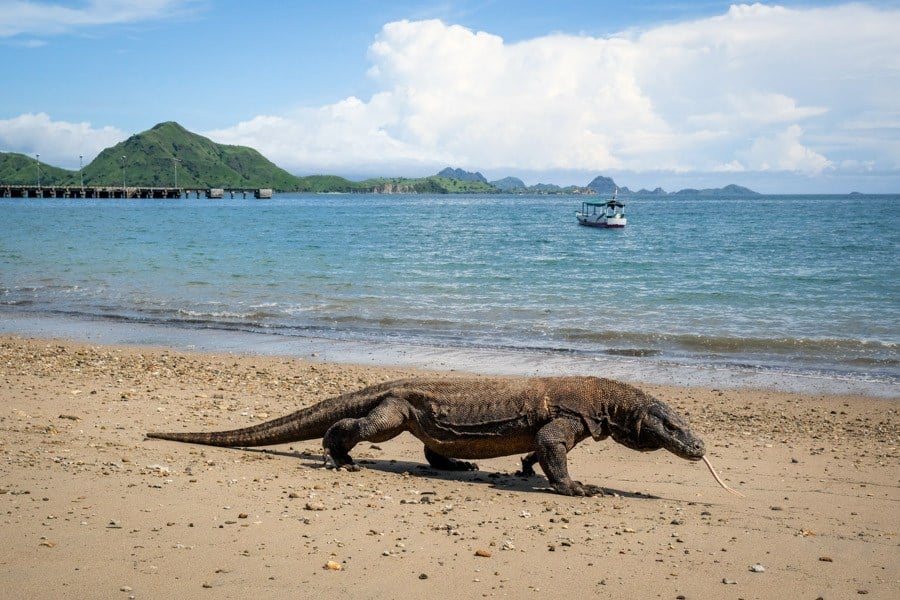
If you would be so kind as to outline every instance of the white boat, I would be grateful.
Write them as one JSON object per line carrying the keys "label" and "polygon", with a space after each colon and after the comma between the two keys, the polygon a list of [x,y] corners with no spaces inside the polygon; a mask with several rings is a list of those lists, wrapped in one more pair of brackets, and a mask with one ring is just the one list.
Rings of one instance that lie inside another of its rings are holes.
{"label": "white boat", "polygon": [[624,212],[624,204],[617,200],[617,194],[618,190],[616,189],[612,199],[600,202],[583,202],[581,210],[576,212],[576,217],[580,225],[603,228],[624,228],[627,222]]}

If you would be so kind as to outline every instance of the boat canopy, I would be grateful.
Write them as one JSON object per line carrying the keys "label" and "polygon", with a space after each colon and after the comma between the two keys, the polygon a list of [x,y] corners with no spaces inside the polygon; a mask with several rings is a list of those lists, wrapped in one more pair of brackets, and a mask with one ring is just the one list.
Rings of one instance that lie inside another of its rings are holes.
{"label": "boat canopy", "polygon": [[588,207],[596,207],[619,208],[624,208],[624,204],[616,200],[608,200],[610,201],[594,202],[584,202],[583,204]]}

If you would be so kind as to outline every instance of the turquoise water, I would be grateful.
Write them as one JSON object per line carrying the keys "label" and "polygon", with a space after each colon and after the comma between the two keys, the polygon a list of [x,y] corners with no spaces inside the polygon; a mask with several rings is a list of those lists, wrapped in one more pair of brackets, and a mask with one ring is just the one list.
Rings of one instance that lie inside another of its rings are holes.
{"label": "turquoise water", "polygon": [[273,200],[128,200],[0,199],[0,319],[49,314],[73,319],[108,320],[227,331],[435,345],[440,347],[536,350],[583,356],[624,356],[646,361],[823,374],[897,384],[900,331],[900,196],[763,196],[756,199],[626,198],[629,225],[621,231],[579,227],[573,217],[582,197],[490,196],[279,195]]}

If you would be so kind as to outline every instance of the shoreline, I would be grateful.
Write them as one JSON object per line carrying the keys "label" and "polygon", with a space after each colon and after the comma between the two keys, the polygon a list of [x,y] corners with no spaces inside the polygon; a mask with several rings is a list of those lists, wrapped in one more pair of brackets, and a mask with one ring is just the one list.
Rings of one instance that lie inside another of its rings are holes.
{"label": "shoreline", "polygon": [[825,372],[794,372],[772,368],[687,363],[649,357],[613,355],[591,355],[545,350],[442,346],[421,343],[343,339],[310,335],[291,335],[181,326],[27,313],[12,314],[13,318],[0,318],[0,335],[19,335],[113,345],[166,347],[181,351],[220,352],[244,355],[275,356],[378,367],[407,367],[443,371],[461,371],[479,374],[530,376],[565,375],[593,375],[625,381],[629,383],[729,389],[778,390],[802,394],[859,395],[877,398],[900,399],[900,388],[891,381],[862,379]]}
{"label": "shoreline", "polygon": [[[664,452],[637,453],[612,442],[584,441],[568,454],[572,477],[605,487],[609,496],[572,499],[547,492],[544,477],[515,477],[519,456],[480,461],[479,472],[449,473],[426,469],[420,442],[406,434],[379,444],[361,443],[353,454],[366,468],[356,473],[325,470],[318,440],[271,447],[266,451],[216,448],[144,439],[144,432],[158,430],[221,430],[264,421],[339,393],[389,379],[427,373],[413,367],[382,367],[243,353],[183,351],[156,345],[111,345],[0,335],[0,500],[6,543],[0,553],[0,584],[11,596],[41,598],[214,598],[303,596],[343,598],[450,597],[555,597],[561,587],[578,596],[693,598],[854,597],[893,598],[900,594],[897,509],[900,504],[900,413],[894,400],[860,396],[802,395],[784,391],[641,385],[685,415],[702,439],[719,474],[747,498],[735,498],[720,488],[705,469]],[[436,376],[455,376],[443,368]]]}

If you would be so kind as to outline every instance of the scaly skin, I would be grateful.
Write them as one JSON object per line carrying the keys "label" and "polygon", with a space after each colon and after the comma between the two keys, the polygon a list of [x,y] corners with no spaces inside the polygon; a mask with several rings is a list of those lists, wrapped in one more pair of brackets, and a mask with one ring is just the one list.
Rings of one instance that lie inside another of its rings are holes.
{"label": "scaly skin", "polygon": [[603,492],[601,488],[570,479],[565,454],[588,436],[600,441],[608,437],[630,448],[642,451],[665,449],[687,460],[700,460],[704,454],[704,443],[690,431],[686,422],[668,405],[627,384],[594,377],[563,377],[555,378],[529,378],[411,379],[384,383],[338,396],[285,416],[250,427],[220,432],[192,433],[148,433],[147,437],[227,447],[262,446],[322,438],[327,459],[335,466],[358,470],[349,453],[360,441],[383,442],[407,430],[424,443],[427,462],[437,469],[470,470],[478,467],[461,459],[476,459],[528,453],[522,460],[524,475],[534,475],[533,465],[539,462],[554,491],[565,495],[588,496]]}

